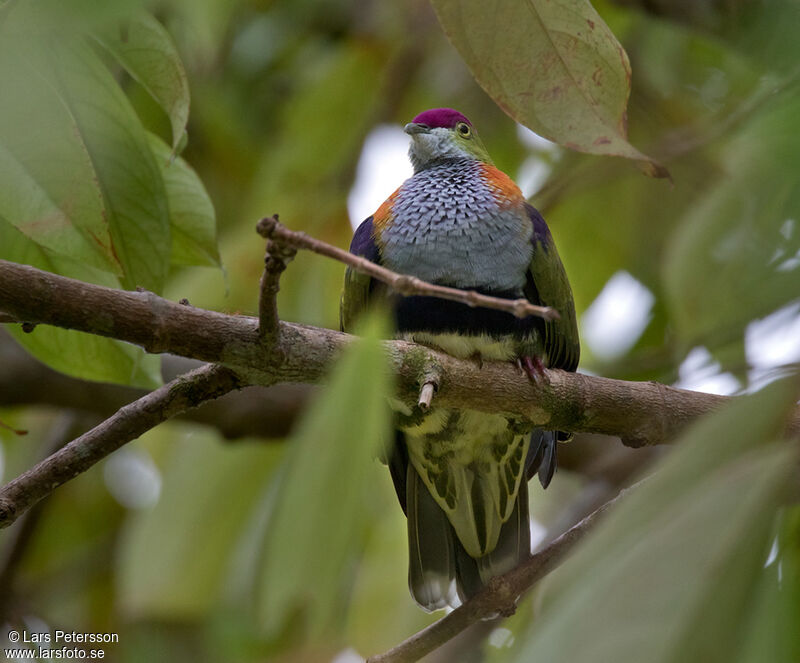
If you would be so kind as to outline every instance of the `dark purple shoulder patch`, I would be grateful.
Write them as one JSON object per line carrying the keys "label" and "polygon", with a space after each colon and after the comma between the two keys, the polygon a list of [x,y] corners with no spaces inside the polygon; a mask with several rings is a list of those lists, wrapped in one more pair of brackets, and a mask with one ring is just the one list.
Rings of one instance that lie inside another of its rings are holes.
{"label": "dark purple shoulder patch", "polygon": [[525,208],[533,225],[533,230],[531,238],[532,244],[538,242],[542,244],[546,251],[553,241],[548,225],[538,210],[528,203],[525,203]]}
{"label": "dark purple shoulder patch", "polygon": [[418,115],[413,119],[413,123],[420,124],[424,124],[431,128],[453,128],[458,122],[464,122],[472,127],[472,124],[461,112],[448,108],[429,109]]}
{"label": "dark purple shoulder patch", "polygon": [[373,217],[371,216],[359,225],[355,232],[350,245],[350,252],[373,262],[380,264],[380,252],[373,236]]}

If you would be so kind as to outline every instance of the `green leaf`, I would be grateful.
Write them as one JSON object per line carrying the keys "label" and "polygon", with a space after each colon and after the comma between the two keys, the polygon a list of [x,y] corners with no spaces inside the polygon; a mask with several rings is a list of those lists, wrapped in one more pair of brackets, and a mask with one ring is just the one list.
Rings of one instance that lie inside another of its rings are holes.
{"label": "green leaf", "polygon": [[569,148],[594,154],[621,156],[641,162],[644,172],[650,176],[668,177],[666,170],[627,142],[626,108],[630,89],[631,70],[627,55],[608,27],[587,0],[432,0],[442,27],[481,86],[511,117],[543,136]]}
{"label": "green leaf", "polygon": [[760,663],[765,660],[774,663],[794,663],[800,660],[800,634],[795,627],[800,621],[800,507],[794,506],[785,509],[757,593],[753,596],[754,609],[750,628],[747,633],[745,645],[738,660],[742,663]]}
{"label": "green leaf", "polygon": [[152,134],[148,134],[149,143],[161,172],[166,191],[172,239],[171,264],[217,266],[221,263],[217,245],[216,218],[213,204],[202,182],[195,172],[183,159],[174,157],[169,148],[161,139]]}
{"label": "green leaf", "polygon": [[96,38],[120,63],[128,72],[153,98],[169,117],[172,129],[172,153],[177,152],[180,142],[184,136],[189,114],[190,99],[188,81],[181,59],[169,33],[156,19],[146,12],[140,12],[124,24],[95,34]]}
{"label": "green leaf", "polygon": [[64,248],[78,247],[80,252],[69,257],[84,260],[89,247],[101,256],[88,262],[95,265],[103,259],[121,273],[124,287],[140,286],[159,292],[169,269],[170,237],[165,188],[142,126],[126,97],[104,65],[83,40],[54,37],[47,41],[34,40],[26,46],[4,47],[0,53],[0,83],[14,94],[4,94],[0,107],[0,143],[63,214],[52,220],[8,219],[36,240],[52,247],[54,236],[52,228],[67,219],[85,239],[83,247],[74,241]]}
{"label": "green leaf", "polygon": [[[37,326],[32,333],[24,333],[18,325],[7,325],[8,330],[23,347],[40,360],[57,370],[75,377],[103,382],[111,382],[151,388],[161,385],[160,358],[155,355],[148,355],[139,347],[120,341],[70,330],[46,326]],[[0,216],[0,258],[13,260],[55,273],[109,287],[119,287],[119,282],[114,276],[86,265],[79,260],[73,260],[43,249]]]}
{"label": "green leaf", "polygon": [[224,445],[213,435],[194,430],[176,437],[176,428],[166,431],[154,431],[148,435],[148,441],[160,440],[170,452],[163,474],[163,491],[154,509],[132,515],[124,530],[118,565],[118,599],[125,612],[140,617],[178,619],[197,618],[218,605],[238,541],[245,531],[259,494],[283,453],[282,445],[244,444]]}
{"label": "green leaf", "polygon": [[800,142],[795,127],[800,111],[800,86],[795,84],[775,100],[770,83],[764,89],[770,104],[724,147],[723,158],[728,172],[709,185],[706,193],[690,208],[675,231],[664,262],[664,283],[675,326],[686,346],[703,344],[711,348],[741,338],[744,328],[753,318],[763,316],[797,298],[800,279],[800,193],[797,189],[795,175],[800,167]]}
{"label": "green leaf", "polygon": [[390,386],[386,362],[374,323],[370,335],[347,349],[333,371],[325,391],[311,407],[291,440],[266,529],[265,548],[260,577],[257,582],[259,620],[267,633],[274,636],[288,623],[315,640],[343,621],[343,606],[355,560],[362,550],[371,492],[377,469],[375,457],[388,430],[389,414],[387,402]]}
{"label": "green leaf", "polygon": [[[102,215],[102,196],[84,155],[71,150],[69,145],[58,139],[62,137],[70,141],[68,134],[55,138],[48,148],[53,161],[39,159],[44,156],[36,145],[27,150],[19,158],[0,142],[0,181],[4,182],[0,190],[0,215],[27,237],[47,250],[80,260],[90,266],[121,275],[122,268],[114,255],[107,226]],[[74,167],[63,172],[65,162]],[[5,253],[6,259],[15,260],[15,256]],[[56,173],[55,162],[61,165]]]}
{"label": "green leaf", "polygon": [[122,342],[85,333],[53,327],[37,326],[32,333],[27,334],[13,326],[9,331],[24,348],[34,356],[56,370],[75,377],[100,382],[118,383],[152,389],[161,385],[160,358],[155,355],[148,355],[139,347]]}
{"label": "green leaf", "polygon": [[62,101],[74,118],[93,165],[102,190],[115,250],[124,268],[123,285],[130,289],[139,286],[160,293],[169,268],[170,244],[169,222],[164,185],[154,158],[149,148],[146,134],[129,102],[110,73],[88,46],[78,42],[59,45],[51,57],[52,70],[42,72],[58,91]]}
{"label": "green leaf", "polygon": [[701,661],[705,663],[731,661],[742,643],[737,637],[748,617],[753,590],[759,582],[779,506],[796,467],[797,447],[788,443],[764,443],[780,435],[785,418],[797,399],[797,381],[785,380],[739,401],[697,423],[650,478],[624,499],[572,557],[548,581],[544,606],[513,659],[519,662],[532,660],[604,663]]}
{"label": "green leaf", "polygon": [[[73,117],[64,106],[62,98],[54,88],[44,81],[23,50],[13,50],[10,43],[0,43],[0,89],[13,92],[0,95],[0,175],[4,184],[0,189],[0,215],[28,237],[43,247],[101,269],[120,275],[124,270],[112,243],[101,186],[84,141]],[[11,261],[16,259],[6,251],[4,256]]]}

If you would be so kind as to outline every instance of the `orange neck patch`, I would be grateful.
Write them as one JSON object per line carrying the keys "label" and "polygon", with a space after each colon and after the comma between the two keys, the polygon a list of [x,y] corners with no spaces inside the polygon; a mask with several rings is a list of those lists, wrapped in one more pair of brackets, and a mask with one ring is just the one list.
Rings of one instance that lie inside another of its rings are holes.
{"label": "orange neck patch", "polygon": [[494,166],[489,164],[482,164],[481,169],[481,176],[490,190],[498,205],[502,207],[514,207],[520,205],[524,202],[524,198],[520,189],[508,175]]}
{"label": "orange neck patch", "polygon": [[373,216],[373,232],[375,239],[379,241],[384,228],[390,223],[393,218],[393,208],[394,202],[399,193],[400,188],[398,188],[382,203]]}

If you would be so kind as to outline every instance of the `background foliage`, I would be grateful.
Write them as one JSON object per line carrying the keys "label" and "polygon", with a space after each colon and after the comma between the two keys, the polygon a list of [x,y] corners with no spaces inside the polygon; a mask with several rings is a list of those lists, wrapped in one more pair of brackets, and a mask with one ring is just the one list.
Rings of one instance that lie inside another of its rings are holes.
{"label": "background foliage", "polygon": [[[152,3],[6,0],[0,12],[0,257],[112,287],[143,287],[205,308],[254,313],[264,248],[252,229],[257,218],[278,211],[286,224],[345,247],[353,230],[346,205],[367,137],[380,125],[399,125],[427,107],[455,106],[471,117],[498,166],[515,177],[548,219],[575,291],[584,341],[582,369],[619,378],[650,379],[730,392],[754,390],[800,361],[800,197],[796,183],[800,165],[800,7],[790,0],[702,0],[694,2],[432,2],[162,0]],[[430,621],[407,597],[404,523],[384,468],[366,459],[387,425],[377,406],[389,388],[375,344],[366,341],[341,362],[286,444],[251,440],[224,446],[209,429],[177,423],[159,428],[62,489],[47,504],[11,591],[0,597],[4,620],[71,630],[119,632],[112,660],[344,661],[388,647]],[[798,390],[787,381],[696,427],[654,477],[502,629],[485,629],[440,660],[686,660],[797,661],[800,650],[794,627],[800,617],[800,523],[796,507],[783,507],[796,455],[772,442]],[[88,379],[152,386],[161,381],[159,361],[124,343],[43,327],[28,335],[9,325],[11,336],[56,369]],[[301,252],[282,281],[279,308],[287,320],[336,328],[342,266]],[[532,489],[532,514],[552,533],[614,484],[577,461],[573,472],[562,470],[548,493]],[[5,408],[0,420],[30,433],[22,438],[0,428],[0,470],[7,481],[42,455],[65,415],[39,408]],[[582,150],[556,146],[519,129],[497,104],[541,135]],[[664,166],[673,180],[647,178]],[[385,181],[385,196],[400,182]]]}

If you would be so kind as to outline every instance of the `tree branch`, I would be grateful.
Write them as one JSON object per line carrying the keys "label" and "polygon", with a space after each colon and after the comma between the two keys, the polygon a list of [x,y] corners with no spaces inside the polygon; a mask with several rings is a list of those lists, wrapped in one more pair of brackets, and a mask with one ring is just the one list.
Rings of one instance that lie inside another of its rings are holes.
{"label": "tree branch", "polygon": [[555,569],[607,510],[633,488],[623,491],[594,511],[516,568],[503,575],[492,578],[483,590],[447,615],[386,652],[367,659],[367,663],[413,663],[454,637],[473,624],[498,614],[508,616],[514,613],[518,599],[539,580]]}
{"label": "tree branch", "polygon": [[536,316],[549,320],[558,319],[560,315],[554,308],[534,305],[524,298],[511,300],[484,295],[474,291],[468,291],[432,284],[412,276],[397,273],[370,261],[311,237],[304,233],[292,231],[278,222],[277,216],[262,218],[257,225],[258,233],[265,237],[299,249],[305,249],[341,262],[388,285],[403,296],[418,295],[432,296],[462,303],[472,307],[478,306],[506,312],[520,318]]}
{"label": "tree branch", "polygon": [[[94,382],[71,377],[53,370],[30,355],[0,328],[0,408],[10,406],[28,406],[76,410],[97,419],[87,429],[113,414],[123,406],[146,395],[149,391],[139,388]],[[174,419],[212,427],[227,440],[256,437],[271,442],[281,441],[288,436],[307,405],[317,386],[309,384],[283,383],[271,387],[247,386],[185,412]],[[578,434],[572,442],[559,450],[559,468],[584,475],[591,480],[600,480],[618,488],[629,483],[631,477],[658,451],[659,447],[635,450],[619,445],[617,439],[588,434]],[[162,359],[162,375],[165,382],[202,365],[196,361],[166,354]]]}
{"label": "tree branch", "polygon": [[[280,339],[274,348],[266,348],[259,338],[256,318],[228,315],[171,302],[150,293],[122,291],[77,281],[25,266],[0,260],[0,309],[17,319],[69,328],[131,342],[151,352],[166,352],[232,367],[248,383],[268,386],[281,382],[318,383],[351,336],[330,330],[281,321]],[[435,398],[438,405],[505,414],[553,429],[617,436],[631,446],[669,442],[687,423],[735,398],[673,388],[653,382],[631,382],[553,370],[546,371],[547,378],[535,383],[522,376],[510,362],[484,362],[481,366],[414,343],[387,340],[385,348],[398,382],[398,396],[412,408],[417,404],[427,367],[438,366],[441,376]],[[800,408],[796,409],[788,424],[788,431],[800,434]]]}
{"label": "tree branch", "polygon": [[24,512],[59,486],[83,472],[114,451],[157,425],[181,412],[240,387],[242,382],[233,371],[223,366],[207,365],[180,377],[126,406],[94,428],[71,442],[4,486],[0,490],[0,528],[9,526]]}
{"label": "tree branch", "polygon": [[[297,250],[277,237],[271,238],[267,236],[265,266],[260,283],[259,310],[259,332],[262,339],[272,342],[276,340],[280,330],[277,306],[277,297],[280,277],[290,261],[295,257]],[[278,224],[277,215],[274,215],[275,224]],[[257,229],[261,229],[260,223]]]}

